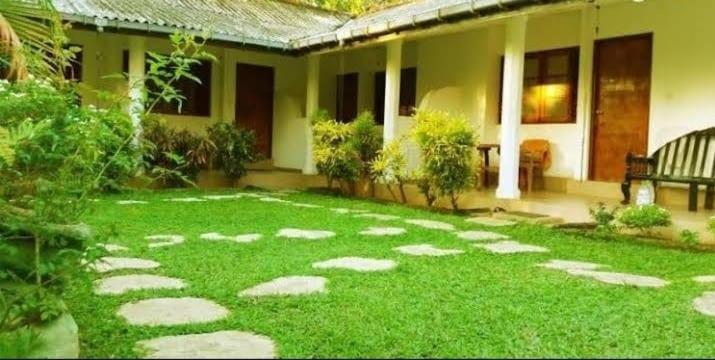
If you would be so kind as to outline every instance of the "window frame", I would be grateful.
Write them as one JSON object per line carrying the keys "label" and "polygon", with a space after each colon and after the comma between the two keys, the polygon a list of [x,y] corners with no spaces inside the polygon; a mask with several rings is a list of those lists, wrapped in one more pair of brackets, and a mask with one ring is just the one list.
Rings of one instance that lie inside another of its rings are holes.
{"label": "window frame", "polygon": [[[417,99],[417,78],[418,74],[417,67],[407,67],[401,69],[399,102],[398,113],[401,116],[414,116]],[[386,73],[385,71],[374,72],[374,95],[373,110],[376,123],[380,125],[384,125],[384,109],[385,95]]]}

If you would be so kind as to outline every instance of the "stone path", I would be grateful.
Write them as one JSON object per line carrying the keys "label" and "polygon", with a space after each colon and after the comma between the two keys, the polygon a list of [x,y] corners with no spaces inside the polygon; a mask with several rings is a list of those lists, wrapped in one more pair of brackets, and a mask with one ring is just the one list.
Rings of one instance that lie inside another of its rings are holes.
{"label": "stone path", "polygon": [[289,204],[296,207],[311,208],[322,208],[322,206],[320,205],[304,203],[291,203]]}
{"label": "stone path", "polygon": [[369,218],[384,221],[397,220],[401,218],[399,216],[382,214],[370,213],[360,213],[362,214],[357,214],[353,215],[353,217],[360,218]]}
{"label": "stone path", "polygon": [[137,350],[147,353],[146,358],[164,358],[185,359],[202,358],[209,359],[213,358],[230,359],[271,359],[277,357],[275,344],[270,338],[252,333],[236,331],[221,331],[210,333],[161,337],[137,342]]}
{"label": "stone path", "polygon": [[595,270],[605,266],[600,264],[594,263],[577,261],[567,260],[552,259],[546,263],[538,264],[536,265],[538,266],[551,269],[562,270]]}
{"label": "stone path", "polygon": [[228,236],[215,232],[210,233],[205,233],[200,235],[200,238],[204,240],[217,241],[222,241],[227,240],[239,243],[247,243],[256,241],[263,237],[262,235],[257,233],[251,234],[245,234],[232,236]]}
{"label": "stone path", "polygon": [[97,243],[96,246],[102,248],[107,251],[110,252],[121,252],[126,251],[129,249],[126,247],[121,245],[115,244],[114,244]]}
{"label": "stone path", "polygon": [[369,210],[358,209],[338,208],[331,208],[330,210],[336,213],[340,214],[359,213],[367,213],[368,211]]}
{"label": "stone path", "polygon": [[369,227],[368,229],[360,232],[361,235],[376,236],[394,236],[403,234],[407,232],[407,230],[403,228],[395,227]]}
{"label": "stone path", "polygon": [[491,217],[475,217],[464,220],[465,221],[476,224],[480,225],[497,227],[508,226],[512,226],[516,224],[516,222],[508,220],[495,218]]}
{"label": "stone path", "polygon": [[147,236],[144,238],[149,241],[148,247],[153,248],[163,247],[168,246],[173,246],[184,242],[185,238],[180,235],[174,235],[163,234],[159,235],[155,235]]}
{"label": "stone path", "polygon": [[258,199],[260,200],[258,201],[269,202],[286,203],[290,202],[286,200],[273,197],[262,197]]}
{"label": "stone path", "polygon": [[100,295],[117,295],[132,291],[150,289],[179,289],[187,287],[183,280],[174,278],[154,275],[122,275],[110,277],[95,281],[95,286],[94,293]]}
{"label": "stone path", "polygon": [[102,273],[119,270],[128,269],[151,269],[159,267],[161,265],[155,261],[137,258],[111,257],[103,257],[89,267],[98,272]]}
{"label": "stone path", "polygon": [[414,219],[408,219],[404,222],[425,228],[430,229],[450,231],[454,231],[456,229],[454,225],[448,223],[437,221],[432,220]]}
{"label": "stone path", "polygon": [[530,253],[541,253],[550,251],[546,248],[542,247],[533,245],[523,244],[516,241],[501,241],[501,242],[486,244],[474,244],[475,247],[483,248],[488,251],[498,254]]}
{"label": "stone path", "polygon": [[335,268],[353,270],[361,272],[386,271],[394,268],[398,265],[395,261],[356,257],[343,257],[325,261],[313,263],[311,267],[319,269],[330,269]]}
{"label": "stone path", "polygon": [[505,235],[486,231],[464,231],[456,233],[458,237],[465,240],[476,241],[501,240],[509,239],[509,237]]}
{"label": "stone path", "polygon": [[207,200],[203,199],[194,197],[185,197],[183,198],[176,198],[164,199],[164,201],[173,202],[204,202]]}
{"label": "stone path", "polygon": [[312,276],[289,276],[277,278],[272,280],[255,286],[240,292],[238,296],[249,297],[269,296],[292,295],[300,295],[316,293],[323,293],[327,291],[325,286],[328,280],[324,277]]}
{"label": "stone path", "polygon": [[397,247],[392,250],[394,250],[406,254],[416,256],[441,256],[456,255],[464,253],[464,250],[450,249],[442,249],[436,248],[430,244],[419,244],[417,245],[410,245]]}
{"label": "stone path", "polygon": [[622,285],[630,285],[638,287],[663,287],[669,284],[669,282],[655,277],[613,272],[608,272],[576,269],[566,270],[570,275],[589,277],[598,281],[609,284]]}
{"label": "stone path", "polygon": [[701,283],[714,283],[715,281],[715,275],[706,275],[702,276],[696,276],[692,278],[695,281]]}
{"label": "stone path", "polygon": [[116,202],[118,203],[117,204],[122,205],[126,205],[143,204],[148,204],[148,202],[147,201],[129,200],[121,200]]}
{"label": "stone path", "polygon": [[308,230],[288,228],[286,229],[281,229],[276,236],[280,237],[296,239],[300,238],[301,239],[316,240],[330,237],[335,236],[335,233],[331,231],[315,230]]}
{"label": "stone path", "polygon": [[693,306],[695,310],[705,315],[710,316],[715,316],[715,292],[706,292],[699,297],[693,300]]}
{"label": "stone path", "polygon": [[117,315],[123,318],[131,325],[154,326],[169,326],[200,323],[208,323],[226,318],[229,314],[228,310],[212,301],[200,298],[186,297],[181,298],[158,298],[143,300],[122,305],[118,310]]}
{"label": "stone path", "polygon": [[223,200],[234,199],[238,199],[243,197],[243,195],[239,194],[228,194],[226,195],[207,195],[203,196],[204,199],[211,200]]}

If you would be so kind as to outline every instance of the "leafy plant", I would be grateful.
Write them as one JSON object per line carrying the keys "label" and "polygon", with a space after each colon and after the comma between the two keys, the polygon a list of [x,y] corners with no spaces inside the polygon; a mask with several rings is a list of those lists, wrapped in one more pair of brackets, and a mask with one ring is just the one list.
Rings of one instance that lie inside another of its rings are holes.
{"label": "leafy plant", "polygon": [[646,231],[656,227],[670,226],[672,222],[670,212],[654,204],[649,204],[651,205],[631,206],[624,209],[618,216],[618,221],[626,227],[633,229],[637,229],[641,231]]}
{"label": "leafy plant", "polygon": [[382,133],[376,124],[372,112],[366,111],[360,114],[350,125],[352,134],[350,138],[351,145],[357,153],[361,164],[361,175],[366,176],[370,175],[370,164],[375,158],[382,145]]}
{"label": "leafy plant", "polygon": [[715,234],[715,215],[708,220],[707,228],[711,233]]}
{"label": "leafy plant", "polygon": [[420,150],[422,161],[422,171],[423,181],[429,184],[429,188],[435,190],[438,196],[448,196],[454,209],[458,209],[458,196],[473,184],[475,171],[473,155],[476,141],[474,133],[468,124],[465,118],[452,116],[445,112],[421,109],[417,111],[414,117],[415,124],[412,130],[412,136]]}
{"label": "leafy plant", "polygon": [[23,327],[9,332],[0,332],[0,358],[4,359],[17,358],[28,358],[32,350],[38,346],[38,336],[33,330],[27,327]]}
{"label": "leafy plant", "polygon": [[610,209],[603,203],[599,203],[594,207],[589,209],[590,214],[596,224],[596,229],[598,232],[609,233],[613,232],[616,228],[614,223],[616,219],[616,214],[619,208],[615,207]]}
{"label": "leafy plant", "polygon": [[237,180],[246,174],[247,170],[247,164],[256,161],[258,157],[255,152],[255,136],[252,131],[240,128],[228,123],[222,122],[212,125],[207,129],[208,137],[215,145],[217,149],[216,154],[217,166],[221,167],[226,175],[231,178]]}
{"label": "leafy plant", "polygon": [[385,146],[382,150],[378,151],[377,155],[371,164],[371,173],[376,182],[383,183],[396,201],[397,197],[392,186],[397,186],[400,196],[400,200],[403,204],[407,202],[404,186],[410,175],[406,174],[407,161],[401,149],[401,145],[399,140],[394,140]]}
{"label": "leafy plant", "polygon": [[685,229],[680,232],[679,237],[680,241],[687,245],[687,246],[692,247],[697,246],[700,242],[700,237],[698,233],[697,232]]}
{"label": "leafy plant", "polygon": [[326,111],[319,111],[313,119],[313,155],[318,172],[326,177],[328,187],[332,188],[333,182],[337,180],[342,188],[349,184],[353,184],[360,174],[361,168],[361,164],[359,155],[351,141],[353,133],[351,124],[344,124],[330,118]]}

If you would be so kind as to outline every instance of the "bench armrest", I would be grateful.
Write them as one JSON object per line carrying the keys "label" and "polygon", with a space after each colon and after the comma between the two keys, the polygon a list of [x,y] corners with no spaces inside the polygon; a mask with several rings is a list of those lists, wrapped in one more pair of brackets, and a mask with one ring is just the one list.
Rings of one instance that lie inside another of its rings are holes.
{"label": "bench armrest", "polygon": [[654,174],[654,171],[656,167],[656,159],[642,155],[635,154],[629,152],[626,157],[626,179],[639,178],[648,177]]}

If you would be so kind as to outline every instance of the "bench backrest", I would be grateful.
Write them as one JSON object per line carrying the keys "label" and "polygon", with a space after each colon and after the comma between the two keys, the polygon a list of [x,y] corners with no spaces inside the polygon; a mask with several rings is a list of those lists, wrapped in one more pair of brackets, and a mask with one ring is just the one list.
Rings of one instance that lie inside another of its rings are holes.
{"label": "bench backrest", "polygon": [[656,166],[654,170],[656,174],[675,178],[715,178],[715,127],[706,129],[695,131],[682,136],[667,143],[655,152],[652,157],[657,161]]}

